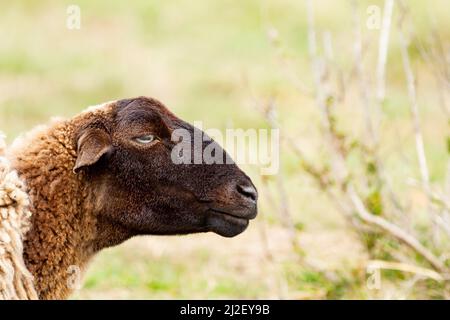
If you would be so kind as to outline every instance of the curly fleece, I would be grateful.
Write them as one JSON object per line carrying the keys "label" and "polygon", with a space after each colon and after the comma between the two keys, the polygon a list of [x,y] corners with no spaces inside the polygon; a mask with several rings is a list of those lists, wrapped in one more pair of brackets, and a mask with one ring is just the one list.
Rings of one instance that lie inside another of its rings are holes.
{"label": "curly fleece", "polygon": [[25,266],[23,259],[23,238],[30,226],[29,221],[31,213],[28,209],[29,205],[29,198],[22,182],[7,160],[3,155],[6,147],[1,131],[0,133],[0,299],[10,300],[23,299],[37,299],[37,295],[33,283],[33,278]]}
{"label": "curly fleece", "polygon": [[108,116],[108,103],[99,108],[93,108],[70,120],[55,120],[48,126],[39,127],[15,141],[8,152],[8,156],[13,166],[25,182],[32,204],[30,209],[32,213],[31,221],[32,227],[26,235],[24,243],[24,259],[27,267],[35,278],[35,286],[40,299],[65,299],[72,291],[74,286],[73,279],[81,276],[73,273],[79,270],[83,271],[96,250],[95,240],[97,231],[96,220],[93,215],[96,199],[91,199],[88,185],[83,178],[83,174],[74,174],[73,170],[76,159],[76,130],[95,117],[101,118]]}

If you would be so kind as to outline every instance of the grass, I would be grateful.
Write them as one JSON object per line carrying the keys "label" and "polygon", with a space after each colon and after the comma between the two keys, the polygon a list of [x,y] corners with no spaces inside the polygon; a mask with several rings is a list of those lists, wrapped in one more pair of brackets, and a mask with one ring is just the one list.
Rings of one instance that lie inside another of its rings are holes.
{"label": "grass", "polygon": [[[283,130],[296,139],[317,163],[325,165],[329,156],[323,149],[317,129],[320,118],[313,108],[314,98],[300,93],[292,76],[308,88],[312,82],[307,51],[307,35],[304,3],[296,0],[266,1],[248,0],[237,3],[230,0],[165,2],[142,0],[124,2],[76,0],[81,9],[81,30],[69,30],[65,27],[67,6],[74,1],[21,0],[0,3],[0,129],[8,134],[9,140],[54,116],[72,116],[90,105],[121,98],[143,95],[156,96],[186,121],[203,120],[206,127],[267,128],[267,124],[255,108],[255,102],[276,98]],[[366,258],[364,251],[356,245],[355,235],[345,229],[342,218],[325,198],[301,172],[301,165],[295,156],[283,149],[282,159],[288,203],[305,253],[327,269],[337,271],[338,278],[332,283],[319,273],[303,268],[288,247],[285,232],[280,226],[277,210],[265,196],[260,203],[262,216],[244,235],[234,239],[221,239],[214,235],[199,235],[177,238],[153,237],[136,239],[102,253],[93,262],[86,275],[83,287],[73,298],[279,298],[370,298],[375,296],[365,285],[364,262]],[[402,156],[387,159],[386,165],[394,172],[393,185],[402,191],[405,187],[404,176],[418,176],[411,166],[415,160],[408,101],[397,41],[393,35],[388,62],[388,98],[382,106],[384,116],[382,123],[383,152],[388,155],[401,150]],[[440,113],[437,98],[430,89],[433,83],[418,53],[412,50],[413,65],[418,76],[419,102],[433,182],[442,182],[448,160],[445,150],[448,122]],[[349,1],[315,1],[317,25],[333,34],[337,67],[347,68],[352,62],[353,41]],[[409,1],[420,41],[426,39],[431,27],[430,16],[434,19],[435,26],[448,40],[450,27],[445,0],[435,1],[432,7],[423,1]],[[350,94],[342,104],[343,112],[338,115],[342,129],[357,135],[364,131],[364,125],[356,121],[358,97]],[[378,31],[362,28],[368,48],[365,68],[375,71]],[[274,260],[267,259],[260,233],[265,227]],[[266,35],[271,28],[278,30],[280,47],[273,46]],[[261,191],[262,187],[257,168],[244,166]],[[386,290],[397,287],[398,275],[386,275]],[[360,1],[360,15],[364,22],[366,4],[382,5],[383,1]],[[268,187],[275,203],[279,202],[276,181],[272,179]],[[429,294],[415,291],[410,296],[439,298],[439,288]]]}

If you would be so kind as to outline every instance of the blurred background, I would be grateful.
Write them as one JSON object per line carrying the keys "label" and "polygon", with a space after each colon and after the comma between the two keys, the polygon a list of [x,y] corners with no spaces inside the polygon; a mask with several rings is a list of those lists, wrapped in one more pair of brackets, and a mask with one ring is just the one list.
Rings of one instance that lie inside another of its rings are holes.
{"label": "blurred background", "polygon": [[[74,299],[152,299],[281,298],[302,299],[449,298],[450,238],[449,183],[450,8],[447,0],[376,1],[230,0],[204,1],[86,1],[19,0],[0,2],[0,129],[6,133],[10,142],[19,134],[55,116],[73,116],[88,106],[112,100],[143,95],[157,98],[185,121],[202,120],[205,128],[281,129],[281,167],[278,175],[261,177],[258,166],[242,166],[256,184],[260,193],[260,215],[242,235],[232,239],[206,234],[177,237],[140,237],[103,252],[94,259]],[[67,21],[73,12],[66,12],[70,4],[80,7],[80,29],[67,28]]]}

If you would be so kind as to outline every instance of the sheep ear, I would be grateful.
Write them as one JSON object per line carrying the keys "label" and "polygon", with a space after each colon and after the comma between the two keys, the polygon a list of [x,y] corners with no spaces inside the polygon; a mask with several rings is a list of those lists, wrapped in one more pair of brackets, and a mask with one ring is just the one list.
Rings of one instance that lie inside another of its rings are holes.
{"label": "sheep ear", "polygon": [[74,169],[73,168],[74,173],[78,173],[81,169],[92,165],[98,162],[102,156],[112,150],[111,139],[108,133],[104,130],[97,128],[87,128],[81,135],[78,140],[77,147],[77,158]]}

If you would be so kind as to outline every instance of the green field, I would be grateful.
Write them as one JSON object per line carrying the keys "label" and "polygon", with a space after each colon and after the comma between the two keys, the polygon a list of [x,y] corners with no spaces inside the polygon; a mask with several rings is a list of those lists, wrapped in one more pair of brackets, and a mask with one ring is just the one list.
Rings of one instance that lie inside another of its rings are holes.
{"label": "green field", "polygon": [[[144,95],[158,98],[180,117],[190,122],[201,120],[205,127],[268,128],[269,124],[259,109],[274,100],[278,108],[282,134],[292,138],[319,164],[326,163],[327,157],[318,126],[321,120],[312,95],[313,79],[308,53],[307,21],[304,0],[189,1],[87,1],[18,0],[0,2],[0,130],[7,133],[9,143],[18,135],[56,116],[71,117],[90,105],[118,99]],[[116,248],[106,250],[93,261],[84,279],[83,287],[74,295],[74,299],[259,298],[323,299],[328,298],[445,298],[443,284],[424,279],[413,282],[413,275],[390,270],[382,272],[382,290],[369,290],[366,285],[367,252],[331,202],[302,171],[299,159],[284,146],[281,151],[284,198],[279,192],[280,180],[273,176],[264,185],[257,166],[244,166],[260,191],[260,216],[244,234],[232,239],[207,234],[178,237],[147,237],[135,238]],[[397,33],[392,32],[387,62],[386,98],[380,106],[381,155],[391,173],[393,188],[410,199],[413,208],[423,203],[423,194],[408,186],[407,178],[418,178],[408,96]],[[356,82],[351,80],[354,43],[351,1],[314,1],[318,35],[331,34],[335,67],[350,77],[345,98],[339,105],[338,117],[340,129],[357,137],[365,134]],[[447,149],[449,130],[448,114],[442,111],[441,97],[431,70],[415,45],[408,51],[417,80],[417,94],[431,182],[443,186],[450,157]],[[425,1],[406,1],[411,9],[408,30],[414,33],[413,44],[427,44],[432,30],[438,30],[443,44],[448,45],[450,37],[450,8],[447,0]],[[364,65],[372,91],[376,64],[379,30],[365,29],[366,9],[370,4],[383,5],[384,1],[358,1],[357,14],[363,23]],[[301,253],[291,248],[287,229],[281,224],[279,212],[285,205],[291,213]],[[81,29],[69,30],[66,26],[67,6],[76,3],[81,9]],[[302,263],[305,257],[320,269],[334,273],[333,281]],[[394,6],[393,31],[399,8]]]}

